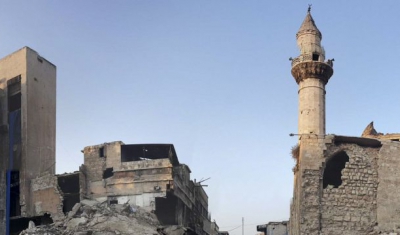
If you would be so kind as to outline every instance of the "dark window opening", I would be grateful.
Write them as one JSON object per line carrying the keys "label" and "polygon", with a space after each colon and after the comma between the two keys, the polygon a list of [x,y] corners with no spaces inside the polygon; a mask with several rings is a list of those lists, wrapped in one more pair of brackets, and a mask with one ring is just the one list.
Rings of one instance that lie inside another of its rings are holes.
{"label": "dark window opening", "polygon": [[104,147],[101,147],[99,150],[99,155],[100,157],[104,157]]}
{"label": "dark window opening", "polygon": [[15,235],[19,234],[24,230],[28,228],[29,222],[29,221],[33,221],[34,222],[36,226],[41,225],[46,225],[54,223],[50,215],[51,214],[47,214],[47,213],[42,216],[31,217],[15,218],[11,218],[10,221],[10,234],[12,235],[16,234]]}
{"label": "dark window opening", "polygon": [[342,170],[345,168],[345,164],[349,161],[349,156],[343,151],[337,154],[327,161],[323,177],[323,188],[325,188],[329,185],[331,185],[335,188],[339,187],[342,183],[341,174]]}
{"label": "dark window opening", "polygon": [[313,54],[313,58],[312,56],[313,61],[318,61],[319,59],[319,55],[317,54]]}
{"label": "dark window opening", "polygon": [[112,205],[118,204],[118,200],[116,199],[110,199],[109,204]]}
{"label": "dark window opening", "polygon": [[13,78],[8,81],[7,91],[8,97],[8,111],[11,112],[17,110],[21,108],[21,81],[20,76],[16,76],[18,77]]}
{"label": "dark window opening", "polygon": [[[8,118],[10,132],[11,134],[11,130],[13,134],[12,137],[13,144],[20,144],[21,142],[21,110],[19,109],[15,110],[17,111],[13,111],[9,113]],[[11,123],[14,123],[14,125],[11,125]],[[15,156],[18,153],[14,153]],[[15,148],[14,151],[16,151]]]}
{"label": "dark window opening", "polygon": [[156,197],[155,200],[155,214],[157,217],[161,225],[173,225],[178,223],[176,216],[177,209],[181,208],[183,206],[178,206],[179,202],[176,196],[171,193],[167,193],[166,197]]}
{"label": "dark window opening", "polygon": [[112,177],[114,175],[113,170],[113,168],[106,168],[106,169],[103,173],[103,179],[106,179]]}
{"label": "dark window opening", "polygon": [[19,216],[21,215],[20,196],[20,186],[19,171],[13,171],[11,172],[10,197],[10,217]]}
{"label": "dark window opening", "polygon": [[121,162],[142,161],[147,160],[162,159],[169,158],[174,166],[179,164],[174,147],[170,144],[136,144],[132,145],[121,145]]}
{"label": "dark window opening", "polygon": [[21,108],[21,93],[19,93],[21,92],[17,93],[13,95],[8,97],[8,111],[10,112],[15,111]]}
{"label": "dark window opening", "polygon": [[63,194],[63,212],[66,213],[72,210],[72,209],[75,204],[80,202],[80,190],[79,177],[79,173],[74,173],[76,174],[61,175],[57,176],[58,182],[58,184]]}

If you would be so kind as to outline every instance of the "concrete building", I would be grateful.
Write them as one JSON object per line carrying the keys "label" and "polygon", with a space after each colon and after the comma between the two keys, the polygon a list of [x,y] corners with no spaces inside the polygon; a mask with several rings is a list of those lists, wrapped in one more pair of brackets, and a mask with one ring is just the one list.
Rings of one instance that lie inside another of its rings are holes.
{"label": "concrete building", "polygon": [[215,220],[212,222],[211,221],[211,226],[210,235],[218,235],[219,229],[219,227]]}
{"label": "concrete building", "polygon": [[56,124],[56,66],[28,47],[24,47],[0,60],[0,184],[4,186],[0,188],[0,234],[8,234],[9,222],[14,223],[20,218],[38,216],[31,189],[31,180],[42,175],[55,173],[55,146]]}
{"label": "concrete building", "polygon": [[297,35],[297,42],[300,49],[300,56],[292,60],[292,74],[299,85],[299,132],[294,135],[299,136],[298,146],[293,149],[293,154],[298,163],[294,169],[294,189],[289,222],[289,234],[294,235],[333,235],[346,234],[350,235],[365,234],[400,234],[400,222],[399,218],[400,204],[400,174],[397,173],[400,166],[400,134],[392,134],[384,135],[377,132],[374,128],[372,123],[368,125],[361,137],[356,137],[325,134],[325,86],[333,73],[333,60],[325,60],[325,53],[321,45],[322,34],[317,28],[309,10],[303,23]]}
{"label": "concrete building", "polygon": [[229,235],[229,232],[227,231],[219,231],[218,235]]}
{"label": "concrete building", "polygon": [[283,221],[281,222],[270,222],[267,224],[259,225],[257,226],[257,230],[258,232],[262,232],[265,235],[288,235],[288,226],[287,228],[288,221]]}
{"label": "concrete building", "polygon": [[0,234],[17,234],[28,226],[28,222],[32,221],[37,225],[46,224],[63,220],[76,204],[85,199],[93,199],[111,204],[121,204],[128,203],[155,213],[162,224],[184,226],[188,234],[207,235],[212,234],[211,216],[208,211],[208,197],[201,183],[190,179],[191,170],[187,165],[179,163],[173,144],[140,144],[126,145],[119,141],[84,148],[84,163],[77,172],[55,175],[56,105],[56,67],[30,48],[25,47],[0,60],[0,184],[4,186],[0,188]]}
{"label": "concrete building", "polygon": [[80,169],[84,177],[84,181],[80,187],[83,197],[93,199],[107,201],[111,204],[118,204],[129,203],[143,208],[149,211],[154,211],[162,225],[179,225],[190,228],[198,235],[208,235],[211,231],[211,220],[208,210],[208,197],[201,184],[190,179],[191,170],[187,165],[179,163],[173,144],[134,144],[126,145],[121,141],[85,147],[83,151],[84,155],[84,163]]}

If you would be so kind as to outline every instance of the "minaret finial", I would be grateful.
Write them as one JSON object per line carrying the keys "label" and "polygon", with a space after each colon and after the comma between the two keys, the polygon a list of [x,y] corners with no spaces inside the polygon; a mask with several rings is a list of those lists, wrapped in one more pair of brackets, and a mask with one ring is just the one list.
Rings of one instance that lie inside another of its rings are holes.
{"label": "minaret finial", "polygon": [[312,4],[308,4],[308,12],[312,11],[311,10]]}

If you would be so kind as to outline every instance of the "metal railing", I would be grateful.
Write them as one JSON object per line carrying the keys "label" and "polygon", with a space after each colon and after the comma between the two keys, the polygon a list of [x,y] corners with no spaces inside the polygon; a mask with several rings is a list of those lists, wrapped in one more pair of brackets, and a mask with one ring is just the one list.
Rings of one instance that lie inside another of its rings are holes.
{"label": "metal railing", "polygon": [[[293,67],[298,64],[302,62],[309,61],[313,61],[313,56],[310,54],[304,54],[306,55],[302,55],[298,57],[292,58],[290,58],[292,67]],[[334,59],[330,59],[322,63],[325,63],[332,67],[333,67],[333,63]]]}

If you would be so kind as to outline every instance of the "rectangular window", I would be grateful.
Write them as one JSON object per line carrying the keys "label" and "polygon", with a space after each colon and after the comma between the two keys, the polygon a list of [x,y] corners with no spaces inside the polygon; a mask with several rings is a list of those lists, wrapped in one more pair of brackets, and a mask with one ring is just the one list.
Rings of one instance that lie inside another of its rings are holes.
{"label": "rectangular window", "polygon": [[99,150],[99,157],[104,157],[104,147],[101,147]]}
{"label": "rectangular window", "polygon": [[11,112],[15,111],[21,108],[21,76],[17,76],[7,81],[8,104],[8,111]]}
{"label": "rectangular window", "polygon": [[319,55],[317,54],[313,54],[313,61],[319,61]]}

